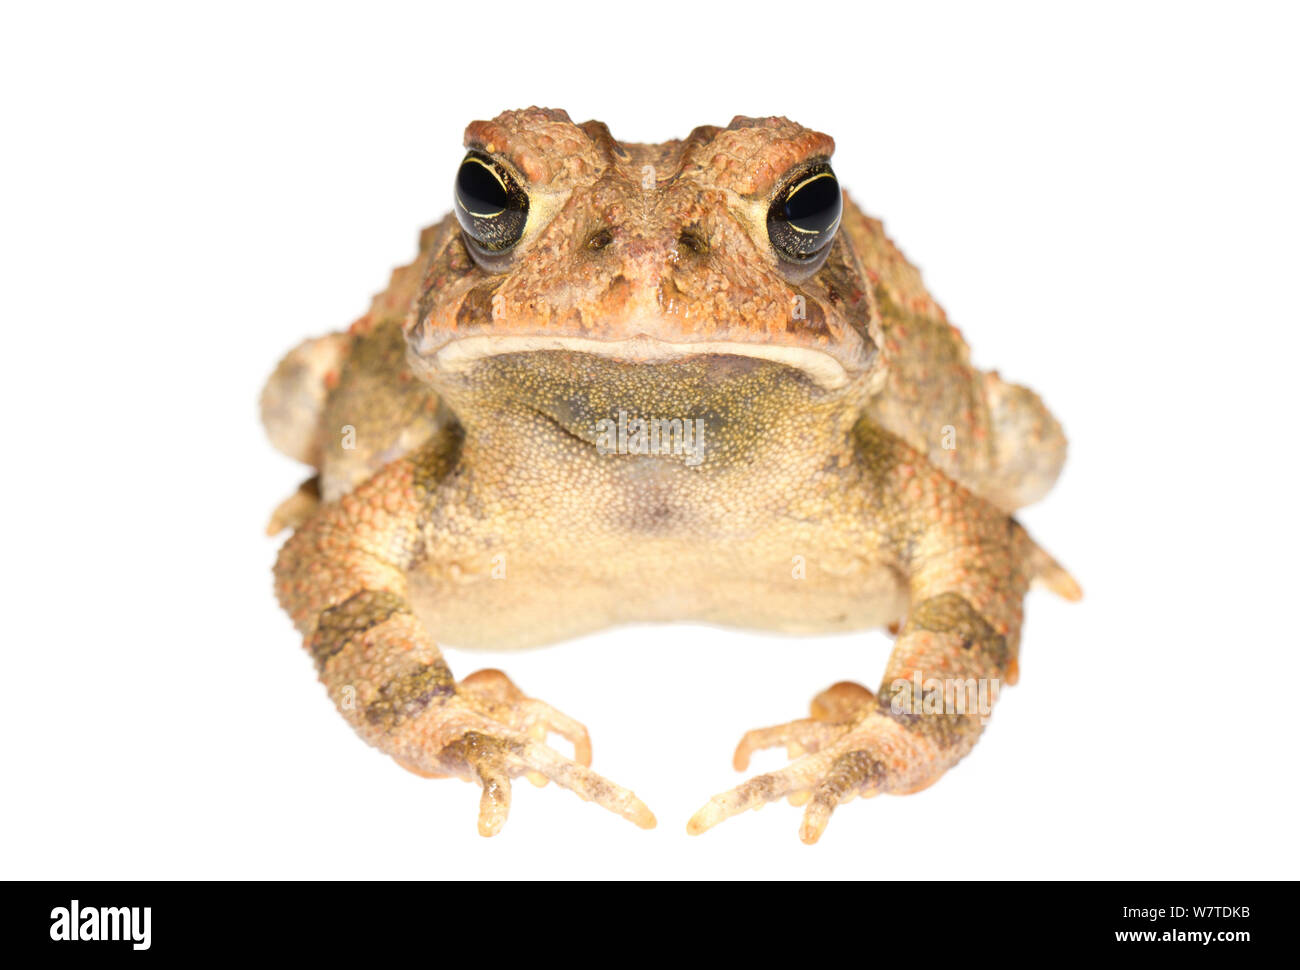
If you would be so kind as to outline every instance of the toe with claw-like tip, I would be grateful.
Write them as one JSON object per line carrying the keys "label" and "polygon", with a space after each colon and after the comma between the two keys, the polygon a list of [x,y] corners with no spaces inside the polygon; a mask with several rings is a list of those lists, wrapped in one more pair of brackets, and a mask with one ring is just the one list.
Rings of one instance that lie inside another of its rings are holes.
{"label": "toe with claw-like tip", "polygon": [[874,694],[859,685],[842,682],[819,695],[812,704],[813,717],[746,733],[733,759],[738,770],[746,768],[753,751],[785,745],[795,760],[784,769],[763,774],[712,798],[689,820],[688,833],[698,835],[730,817],[784,797],[793,805],[805,807],[799,836],[808,845],[819,841],[835,808],[844,802],[888,792],[903,794],[928,786],[942,773],[932,747],[901,723],[876,709]]}
{"label": "toe with claw-like tip", "polygon": [[[428,777],[456,776],[477,783],[481,789],[478,833],[490,837],[501,831],[510,811],[513,778],[524,776],[540,786],[552,782],[623,817],[642,828],[653,828],[657,822],[652,812],[634,793],[591,771],[591,743],[585,727],[544,702],[526,696],[499,670],[482,670],[462,680],[447,708],[438,712],[433,728],[424,735],[422,748],[437,750],[436,756],[417,765],[402,761],[404,767]],[[544,743],[550,733],[558,734],[574,745],[574,758],[566,758]]]}

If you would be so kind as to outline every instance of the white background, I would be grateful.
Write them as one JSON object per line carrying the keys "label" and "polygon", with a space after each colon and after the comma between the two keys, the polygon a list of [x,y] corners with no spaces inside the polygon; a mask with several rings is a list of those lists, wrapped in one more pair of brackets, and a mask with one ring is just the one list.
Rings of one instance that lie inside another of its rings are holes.
{"label": "white background", "polygon": [[[0,874],[9,877],[1296,877],[1297,740],[1296,454],[1298,158],[1294,7],[1246,3],[1021,5],[581,4],[250,5],[6,6],[0,25],[4,468]],[[646,833],[557,789],[518,784],[510,822],[495,840],[475,835],[476,791],[457,781],[422,781],[361,744],[333,709],[270,589],[277,542],[261,535],[268,513],[304,474],[267,444],[256,417],[257,392],[279,355],[302,338],[346,326],[413,252],[417,230],[446,212],[465,122],[534,103],[605,120],[622,140],[659,141],[739,114],[784,114],[836,137],[838,176],[915,261],[984,366],[1039,389],[1067,427],[1073,451],[1057,491],[1021,518],[1085,586],[1081,605],[1030,594],[1019,687],[1007,692],[976,752],[926,793],[843,805],[817,848],[798,842],[799,811],[780,803],[690,839],[684,822],[707,797],[736,783],[729,754],[743,729],[803,715],[811,695],[839,678],[877,683],[890,644],[881,633],[825,640],[772,638],[699,627],[624,629],[524,655],[449,655],[459,675],[494,664],[592,729],[597,769],[635,789],[659,815],[659,829]]]}

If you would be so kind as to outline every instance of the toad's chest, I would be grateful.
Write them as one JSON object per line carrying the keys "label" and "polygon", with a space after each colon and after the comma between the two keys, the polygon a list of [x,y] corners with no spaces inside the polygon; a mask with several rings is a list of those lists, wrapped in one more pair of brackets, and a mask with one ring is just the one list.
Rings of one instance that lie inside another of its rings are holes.
{"label": "toad's chest", "polygon": [[409,574],[414,607],[438,640],[452,646],[492,649],[524,647],[557,641],[622,623],[690,621],[799,634],[833,633],[880,626],[898,620],[906,606],[905,589],[895,569],[869,554],[856,553],[814,534],[795,538],[778,530],[720,542],[678,537],[576,535],[491,542],[480,549],[422,564]]}

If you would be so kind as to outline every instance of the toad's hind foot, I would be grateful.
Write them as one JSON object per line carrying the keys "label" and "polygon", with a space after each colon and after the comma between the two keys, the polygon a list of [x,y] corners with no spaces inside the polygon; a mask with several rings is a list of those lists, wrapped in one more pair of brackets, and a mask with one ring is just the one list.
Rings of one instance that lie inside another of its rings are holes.
{"label": "toad's hind foot", "polygon": [[[489,668],[474,673],[461,682],[461,689],[473,693],[482,709],[490,711],[494,718],[508,724],[539,742],[545,742],[550,734],[557,734],[571,744],[574,750],[573,760],[585,767],[590,767],[592,758],[590,737],[586,727],[542,701],[525,696],[502,670]],[[550,779],[538,772],[530,772],[525,776],[538,787],[544,787]]]}
{"label": "toad's hind foot", "polygon": [[[507,819],[512,799],[511,779],[522,775],[540,786],[552,782],[625,818],[643,828],[653,828],[657,822],[648,808],[630,791],[590,771],[591,744],[585,727],[544,702],[525,696],[502,671],[487,668],[459,682],[453,699],[423,724],[418,737],[407,739],[422,752],[419,758],[395,756],[401,765],[425,777],[455,776],[476,783],[481,789],[478,831],[483,836],[497,835]],[[573,744],[574,759],[564,757],[545,744],[549,734],[557,734]]]}
{"label": "toad's hind foot", "polygon": [[266,529],[267,536],[274,536],[287,529],[298,529],[316,510],[320,506],[319,476],[313,476],[302,483],[295,492],[275,509]]}
{"label": "toad's hind foot", "polygon": [[736,771],[746,771],[754,752],[785,745],[788,758],[794,759],[806,753],[815,752],[851,728],[854,719],[875,701],[871,691],[859,684],[847,681],[838,683],[818,694],[811,703],[811,717],[771,727],[751,730],[744,735],[733,756],[733,765]]}
{"label": "toad's hind foot", "polygon": [[925,788],[943,774],[923,739],[878,709],[875,696],[863,686],[844,681],[819,694],[812,703],[812,717],[746,733],[733,758],[736,769],[744,771],[754,750],[785,745],[793,763],[783,770],[760,775],[727,792],[713,797],[688,823],[688,833],[699,835],[726,819],[783,797],[805,809],[799,837],[809,845],[819,840],[836,806],[858,797],[867,798],[883,792],[906,794]]}

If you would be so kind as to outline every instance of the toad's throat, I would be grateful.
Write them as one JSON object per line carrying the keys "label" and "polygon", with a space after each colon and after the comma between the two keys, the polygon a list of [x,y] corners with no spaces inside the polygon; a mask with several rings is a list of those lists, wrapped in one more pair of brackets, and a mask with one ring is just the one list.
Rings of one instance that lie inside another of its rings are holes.
{"label": "toad's throat", "polygon": [[533,405],[530,410],[567,436],[593,448],[598,455],[623,455],[673,458],[692,468],[702,464],[706,454],[706,439],[710,421],[702,417],[687,418],[650,415],[644,416],[621,409],[613,416],[587,420],[578,419],[566,408],[550,409]]}
{"label": "toad's throat", "polygon": [[416,355],[431,363],[434,369],[446,373],[462,372],[488,358],[511,354],[553,351],[581,353],[633,364],[663,363],[701,355],[729,355],[766,360],[793,368],[803,373],[825,390],[837,390],[849,384],[849,375],[843,364],[828,352],[810,348],[735,341],[715,341],[675,342],[644,336],[609,341],[580,337],[533,335],[522,336],[491,335],[463,337],[448,342],[428,357],[420,347],[413,348]]}

